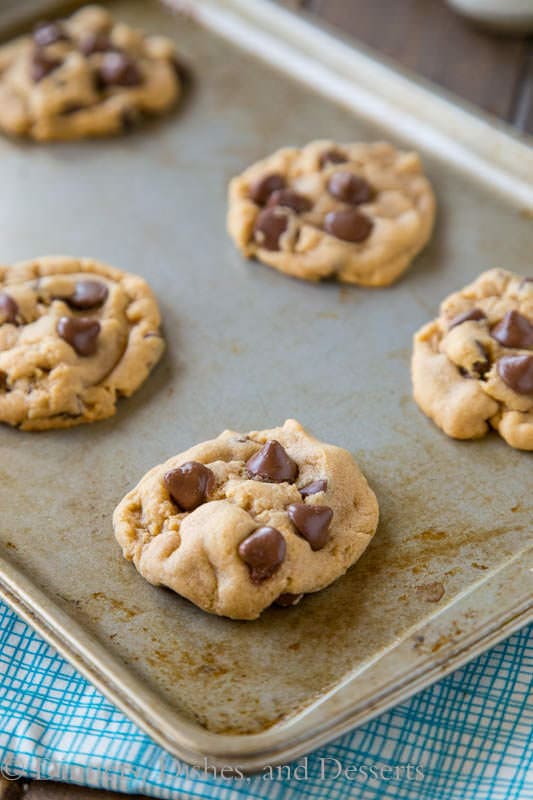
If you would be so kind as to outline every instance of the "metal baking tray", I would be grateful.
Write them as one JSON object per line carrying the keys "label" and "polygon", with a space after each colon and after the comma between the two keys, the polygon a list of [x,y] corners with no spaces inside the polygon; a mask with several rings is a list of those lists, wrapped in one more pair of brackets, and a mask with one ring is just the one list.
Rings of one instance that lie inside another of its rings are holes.
{"label": "metal baking tray", "polygon": [[[293,758],[383,711],[495,643],[531,619],[532,455],[512,450],[495,435],[473,443],[447,439],[416,407],[411,397],[409,362],[413,331],[435,314],[441,298],[492,266],[527,272],[533,247],[533,156],[528,144],[287,11],[263,0],[195,0],[190,14],[177,15],[152,1],[116,0],[115,13],[148,30],[173,36],[195,79],[181,110],[121,139],[48,145],[0,140],[2,259],[5,263],[51,252],[90,255],[146,276],[161,301],[168,350],[149,380],[110,420],[70,430],[35,434],[0,428],[0,595],[150,736],[178,758],[251,770]],[[272,426],[292,415],[319,437],[352,450],[380,499],[381,521],[377,534],[361,560],[337,583],[288,610],[270,609],[257,622],[241,623],[210,616],[165,589],[150,587],[122,557],[112,535],[111,515],[116,503],[149,467],[227,427],[243,431]],[[420,150],[439,200],[438,224],[431,244],[399,283],[386,291],[300,282],[240,257],[225,233],[226,186],[231,176],[278,147],[322,137],[343,141],[383,138]],[[444,597],[435,601],[435,583],[443,585]]]}

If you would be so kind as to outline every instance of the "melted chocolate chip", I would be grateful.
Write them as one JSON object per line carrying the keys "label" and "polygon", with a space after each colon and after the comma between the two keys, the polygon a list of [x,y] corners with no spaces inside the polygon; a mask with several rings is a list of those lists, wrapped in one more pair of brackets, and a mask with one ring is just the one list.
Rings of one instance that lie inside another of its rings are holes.
{"label": "melted chocolate chip", "polygon": [[8,375],[4,372],[0,370],[0,392],[7,392],[9,388],[8,385]]}
{"label": "melted chocolate chip", "polygon": [[451,320],[448,325],[448,331],[455,327],[467,321],[478,321],[486,319],[485,313],[481,309],[473,308],[469,310],[458,315]]}
{"label": "melted chocolate chip", "polygon": [[51,22],[43,21],[38,23],[35,27],[33,35],[33,40],[38,47],[45,47],[61,40],[67,40],[68,37],[63,30],[61,25],[56,22]]}
{"label": "melted chocolate chip", "polygon": [[249,196],[252,201],[258,205],[265,205],[273,192],[285,188],[286,183],[284,177],[280,174],[276,173],[272,173],[257,180],[249,187]]}
{"label": "melted chocolate chip", "polygon": [[361,242],[367,239],[371,232],[373,227],[373,221],[355,208],[330,212],[326,215],[324,223],[324,228],[326,232],[339,239],[355,243]]}
{"label": "melted chocolate chip", "polygon": [[299,491],[302,497],[305,498],[311,495],[327,490],[328,483],[326,479],[319,479],[314,481],[299,489]]}
{"label": "melted chocolate chip", "polygon": [[483,379],[490,369],[490,363],[483,361],[475,361],[471,367],[473,375],[468,377],[478,377],[479,379]]}
{"label": "melted chocolate chip", "polygon": [[86,57],[95,53],[106,52],[114,49],[110,36],[101,30],[100,32],[89,32],[84,34],[80,40],[79,45],[80,50]]}
{"label": "melted chocolate chip", "polygon": [[523,349],[528,349],[533,348],[533,325],[529,319],[515,310],[508,311],[501,321],[492,329],[491,334],[502,346]]}
{"label": "melted chocolate chip", "polygon": [[270,196],[267,203],[267,207],[272,207],[279,206],[289,208],[298,214],[309,211],[312,206],[311,201],[306,197],[290,189],[280,189],[273,192]]}
{"label": "melted chocolate chip", "polygon": [[60,66],[62,62],[58,59],[47,56],[43,51],[37,50],[33,53],[31,60],[30,71],[31,77],[34,82],[39,82],[53,71]]}
{"label": "melted chocolate chip", "polygon": [[206,501],[215,488],[216,480],[213,472],[204,465],[192,460],[166,473],[163,479],[165,485],[172,499],[181,511],[190,512]]}
{"label": "melted chocolate chip", "polygon": [[104,54],[99,71],[99,78],[104,86],[118,86],[129,87],[136,86],[142,83],[142,76],[135,62],[129,57],[123,53],[117,52],[108,52]]}
{"label": "melted chocolate chip", "polygon": [[70,296],[62,298],[67,302],[69,306],[77,310],[87,310],[100,307],[108,297],[108,289],[106,285],[98,281],[86,280],[77,282],[74,291]]}
{"label": "melted chocolate chip", "polygon": [[0,293],[0,323],[9,323],[16,324],[19,311],[18,303],[7,293]]}
{"label": "melted chocolate chip", "polygon": [[329,539],[329,526],[333,517],[333,510],[327,506],[309,505],[302,503],[296,503],[288,506],[288,514],[296,529],[299,534],[308,541],[313,551],[321,550],[327,543]]}
{"label": "melted chocolate chip", "polygon": [[274,602],[275,605],[284,608],[291,607],[296,605],[300,602],[304,595],[302,594],[282,593]]}
{"label": "melted chocolate chip", "polygon": [[286,213],[280,213],[279,208],[264,208],[258,215],[255,222],[253,231],[254,239],[260,247],[268,250],[275,251],[279,250],[280,240],[281,236],[286,232],[288,225],[288,217]]}
{"label": "melted chocolate chip", "polygon": [[329,180],[327,186],[329,193],[334,197],[340,201],[354,205],[362,204],[371,201],[374,195],[374,191],[370,185],[364,178],[347,171],[338,171],[333,174]]}
{"label": "melted chocolate chip", "polygon": [[258,529],[240,543],[238,550],[239,555],[249,568],[251,581],[258,583],[269,578],[278,570],[286,555],[286,546],[285,539],[277,529],[267,526]]}
{"label": "melted chocolate chip", "polygon": [[323,168],[328,164],[337,164],[346,163],[348,160],[347,156],[338,150],[332,149],[323,152],[320,156],[319,161],[320,167]]}
{"label": "melted chocolate chip", "polygon": [[280,443],[275,440],[270,440],[246,462],[246,468],[251,478],[257,478],[269,482],[287,482],[292,483],[296,480],[298,473],[298,467],[296,463],[287,453]]}
{"label": "melted chocolate chip", "polygon": [[490,363],[487,361],[476,361],[472,364],[471,368],[474,375],[480,379],[483,379],[490,369]]}
{"label": "melted chocolate chip", "polygon": [[499,359],[497,363],[497,371],[505,384],[516,393],[528,395],[533,393],[533,355],[508,355]]}
{"label": "melted chocolate chip", "polygon": [[89,318],[64,316],[60,318],[57,324],[57,331],[60,337],[73,347],[77,354],[81,356],[91,356],[97,351],[97,342],[101,327],[99,322]]}
{"label": "melted chocolate chip", "polygon": [[476,346],[481,355],[481,359],[474,362],[471,367],[473,373],[482,380],[490,369],[490,355],[486,347],[479,341],[475,340]]}

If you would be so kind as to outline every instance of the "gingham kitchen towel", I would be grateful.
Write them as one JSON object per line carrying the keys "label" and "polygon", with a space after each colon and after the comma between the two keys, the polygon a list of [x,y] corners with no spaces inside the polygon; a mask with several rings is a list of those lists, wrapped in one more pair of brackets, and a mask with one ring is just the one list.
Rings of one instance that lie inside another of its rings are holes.
{"label": "gingham kitchen towel", "polygon": [[64,781],[163,798],[208,798],[212,800],[235,800],[247,798],[358,800],[394,799],[411,800],[533,800],[531,677],[533,673],[533,626],[525,628],[463,668],[398,707],[297,762],[267,769],[255,777],[213,776],[210,769],[193,770],[168,755],[130,722],[6,607],[0,603],[0,767],[4,775],[19,775]]}

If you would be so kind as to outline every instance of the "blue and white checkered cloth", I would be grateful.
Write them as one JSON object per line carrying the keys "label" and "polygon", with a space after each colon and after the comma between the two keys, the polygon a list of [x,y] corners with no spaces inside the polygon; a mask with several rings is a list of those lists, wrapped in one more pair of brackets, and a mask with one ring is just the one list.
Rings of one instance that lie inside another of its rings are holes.
{"label": "blue and white checkered cloth", "polygon": [[533,672],[533,626],[525,628],[463,668],[404,703],[302,760],[252,777],[214,777],[205,770],[194,771],[159,748],[5,606],[0,603],[0,768],[3,773],[63,781],[162,798],[208,798],[212,800],[236,800],[246,798],[341,800],[387,800],[533,800],[532,730],[533,714],[530,691]]}

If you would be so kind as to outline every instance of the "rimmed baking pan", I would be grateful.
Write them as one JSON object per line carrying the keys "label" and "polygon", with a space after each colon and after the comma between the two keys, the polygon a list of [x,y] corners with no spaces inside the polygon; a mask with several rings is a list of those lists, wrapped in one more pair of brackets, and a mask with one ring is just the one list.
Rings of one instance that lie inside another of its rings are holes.
{"label": "rimmed baking pan", "polygon": [[[38,434],[0,429],[0,595],[158,742],[179,758],[252,770],[297,756],[398,702],[499,640],[531,618],[531,455],[511,450],[495,434],[475,443],[448,440],[418,410],[411,397],[409,363],[412,332],[436,313],[441,298],[496,265],[524,273],[533,247],[533,160],[528,144],[269,2],[196,0],[193,13],[177,15],[152,1],[116,0],[114,13],[141,27],[173,36],[195,79],[182,109],[123,138],[43,146],[2,139],[2,260],[6,263],[52,251],[96,257],[145,276],[160,299],[168,349],[149,381],[108,422]],[[379,529],[365,556],[336,584],[290,610],[270,609],[255,623],[240,623],[209,616],[168,591],[149,586],[121,556],[112,534],[111,515],[116,503],[149,467],[227,427],[243,431],[276,425],[288,417],[296,417],[318,437],[351,449],[378,495],[382,514]],[[383,138],[420,150],[439,200],[438,224],[431,244],[399,283],[386,291],[299,282],[241,258],[225,233],[225,191],[231,175],[278,147],[323,137],[343,141]]]}

